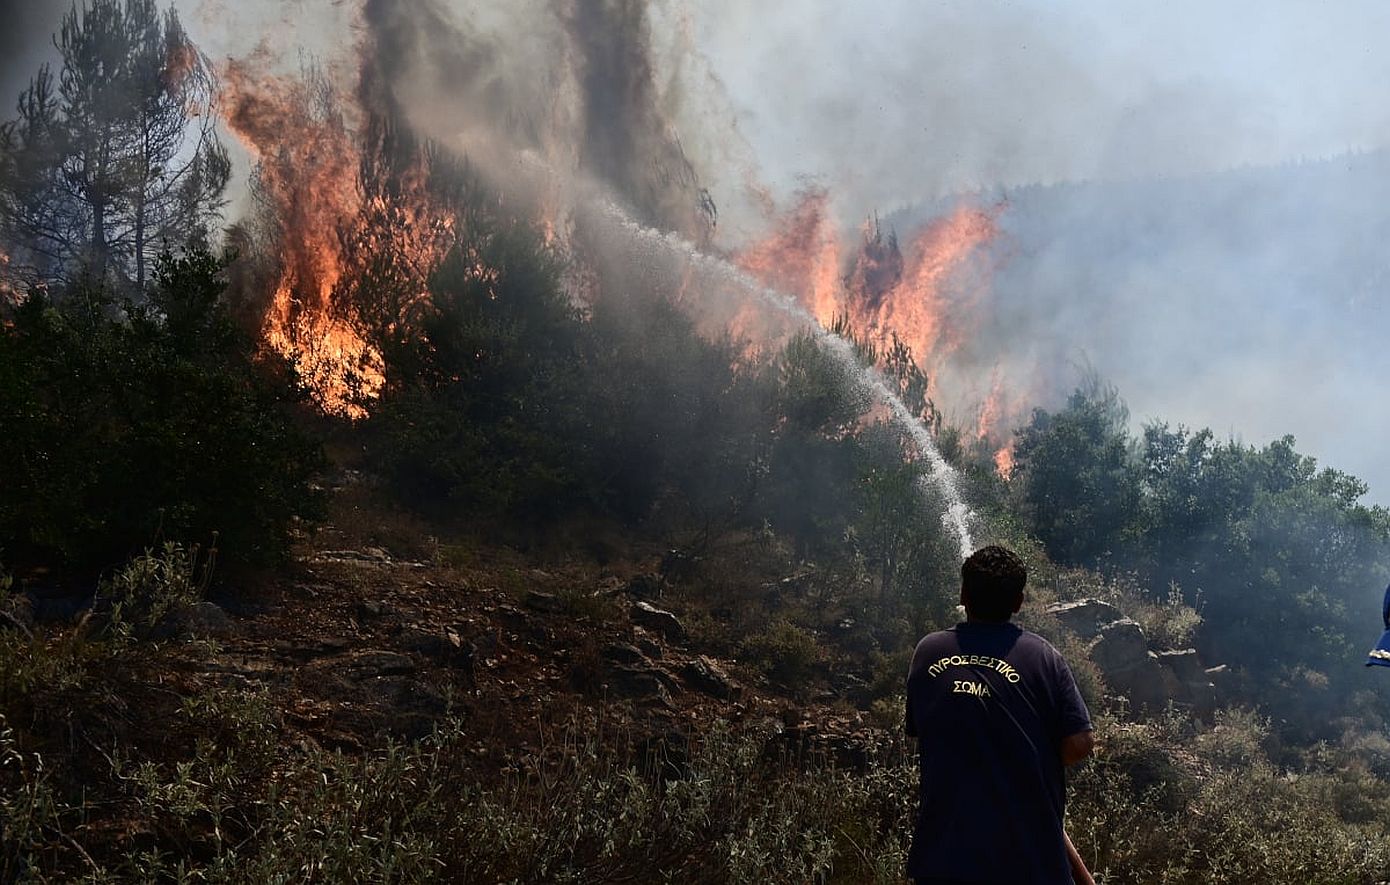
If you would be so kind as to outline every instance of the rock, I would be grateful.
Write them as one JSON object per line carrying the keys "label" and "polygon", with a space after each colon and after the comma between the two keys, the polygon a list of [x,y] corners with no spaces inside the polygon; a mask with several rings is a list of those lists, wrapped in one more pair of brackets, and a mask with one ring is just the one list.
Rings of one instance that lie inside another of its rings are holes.
{"label": "rock", "polygon": [[631,613],[632,620],[638,624],[658,632],[669,641],[676,642],[683,641],[686,635],[685,629],[676,616],[670,612],[656,607],[642,601],[634,603]]}
{"label": "rock", "polygon": [[395,652],[369,649],[353,653],[333,663],[343,677],[359,682],[380,677],[406,675],[416,672],[417,667],[414,661],[406,655]]}
{"label": "rock", "polygon": [[150,631],[150,638],[155,640],[172,639],[223,638],[235,633],[235,625],[227,614],[216,604],[204,600],[192,604],[178,606],[168,611]]}
{"label": "rock", "polygon": [[646,663],[646,656],[640,649],[633,645],[625,643],[612,643],[603,648],[603,656],[605,660],[616,663],[631,665],[640,665]]}
{"label": "rock", "polygon": [[363,621],[382,617],[388,610],[381,602],[372,600],[362,600],[357,603],[355,610],[358,620]]}
{"label": "rock", "polygon": [[721,699],[730,699],[737,694],[738,688],[718,664],[707,656],[701,656],[683,665],[679,671],[682,679],[690,688]]}
{"label": "rock", "polygon": [[527,592],[522,604],[535,611],[547,613],[558,613],[564,610],[565,605],[562,599],[554,594],[533,590]]}
{"label": "rock", "polygon": [[637,598],[658,598],[662,597],[663,585],[662,580],[658,575],[644,574],[639,574],[630,579],[626,586],[626,592]]}
{"label": "rock", "polygon": [[226,636],[235,631],[235,625],[223,609],[213,603],[206,601],[202,601],[193,604],[188,611],[189,623],[195,634],[201,636]]}
{"label": "rock", "polygon": [[390,563],[392,559],[383,548],[375,547],[368,547],[360,550],[327,550],[318,552],[308,557],[308,562],[319,563],[332,563],[366,565],[378,565]]}
{"label": "rock", "polygon": [[635,644],[646,657],[655,660],[663,659],[664,651],[662,646],[645,631],[639,627],[634,630],[635,636]]}
{"label": "rock", "polygon": [[1144,664],[1149,653],[1147,640],[1139,624],[1129,618],[1121,618],[1099,630],[1099,637],[1090,649],[1090,657],[1107,675],[1138,667]]}
{"label": "rock", "polygon": [[1195,649],[1160,651],[1157,656],[1168,677],[1168,688],[1169,698],[1172,702],[1190,708],[1197,718],[1208,722],[1213,718],[1216,704],[1216,691],[1208,672],[1203,666]]}
{"label": "rock", "polygon": [[1210,723],[1214,721],[1217,702],[1216,688],[1210,681],[1202,683],[1187,683],[1186,687],[1189,695],[1194,715],[1203,722]]}
{"label": "rock", "polygon": [[1123,618],[1102,628],[1090,651],[1090,656],[1100,669],[1108,685],[1129,699],[1132,712],[1137,714],[1145,710],[1156,712],[1163,710],[1173,698],[1172,676],[1165,679],[1166,672],[1159,661],[1158,656],[1149,650],[1146,638],[1140,626],[1131,619]]}
{"label": "rock", "polygon": [[660,672],[651,667],[615,666],[609,671],[605,681],[609,689],[618,697],[643,700],[653,700],[668,706],[672,704],[669,692]]}
{"label": "rock", "polygon": [[1123,615],[1115,606],[1095,598],[1089,598],[1078,601],[1050,604],[1046,611],[1056,617],[1063,626],[1085,639],[1093,638],[1100,633],[1103,626],[1123,619]]}
{"label": "rock", "polygon": [[442,663],[447,663],[458,649],[458,645],[451,641],[447,635],[415,627],[407,627],[399,634],[400,647],[408,651]]}
{"label": "rock", "polygon": [[1236,675],[1227,665],[1223,664],[1205,669],[1206,679],[1213,687],[1216,702],[1224,704],[1229,702],[1236,697]]}
{"label": "rock", "polygon": [[1209,683],[1210,681],[1195,649],[1189,649],[1161,651],[1157,653],[1160,663],[1171,668],[1180,682],[1185,683]]}

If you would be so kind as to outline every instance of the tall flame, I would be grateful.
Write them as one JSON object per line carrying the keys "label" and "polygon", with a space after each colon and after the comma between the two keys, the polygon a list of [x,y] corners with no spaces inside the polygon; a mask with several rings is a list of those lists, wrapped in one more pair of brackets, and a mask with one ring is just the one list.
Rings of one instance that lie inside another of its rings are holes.
{"label": "tall flame", "polygon": [[[939,395],[939,372],[979,328],[982,300],[990,290],[989,263],[980,259],[999,233],[998,221],[1005,204],[983,207],[966,202],[915,231],[904,248],[894,231],[885,232],[875,216],[861,227],[858,250],[847,260],[842,254],[840,237],[830,216],[828,192],[816,189],[804,192],[792,209],[779,219],[772,233],[737,255],[737,264],[766,284],[795,296],[825,325],[846,314],[855,330],[885,344],[895,337],[909,347],[917,364],[927,373],[933,396]],[[988,445],[1007,435],[1022,401],[1010,393],[1002,370],[997,366],[991,374],[989,394],[979,405],[975,436]],[[1006,478],[1012,468],[1012,443],[995,450],[995,468]],[[748,317],[739,317],[740,328],[754,325]]]}
{"label": "tall flame", "polygon": [[[453,218],[430,197],[425,160],[418,158],[403,171],[391,169],[384,155],[386,147],[365,137],[365,126],[349,126],[329,85],[311,73],[301,78],[255,77],[246,62],[231,62],[224,74],[226,123],[257,161],[255,187],[273,227],[270,236],[277,277],[262,320],[264,343],[293,362],[325,412],[359,419],[384,387],[386,368],[380,349],[367,334],[367,329],[395,336],[429,304],[425,281],[452,242]],[[364,303],[356,290],[367,267],[390,266],[390,284],[377,279],[371,303]]]}
{"label": "tall flame", "polygon": [[739,266],[767,285],[800,298],[822,324],[829,325],[843,308],[843,290],[840,278],[841,263],[839,237],[829,213],[829,194],[821,188],[802,192],[796,205],[779,223],[771,235],[740,253],[735,260]]}
{"label": "tall flame", "polygon": [[866,229],[863,244],[849,281],[850,318],[884,338],[894,334],[910,347],[916,360],[934,380],[941,365],[968,337],[976,323],[975,310],[987,287],[987,280],[956,280],[957,275],[971,265],[969,260],[996,237],[999,207],[983,209],[963,204],[947,215],[930,222],[916,234],[903,255],[891,233],[886,243],[876,221]]}
{"label": "tall flame", "polygon": [[269,346],[293,362],[325,411],[359,418],[365,413],[360,401],[377,396],[384,380],[382,358],[348,319],[335,310],[331,298],[344,273],[345,254],[341,231],[362,209],[363,199],[357,184],[360,159],[351,131],[309,79],[255,77],[248,62],[232,61],[223,75],[227,125],[257,161],[257,184],[278,228],[275,232],[279,279],[264,316],[263,337]]}
{"label": "tall flame", "polygon": [[[1008,434],[1007,420],[1013,414],[1012,401],[1000,369],[997,365],[991,375],[991,390],[982,406],[976,429],[976,437],[983,443],[997,442],[1000,436]],[[1011,438],[993,452],[993,463],[998,474],[1006,479],[1011,476],[1014,464],[1014,444]]]}

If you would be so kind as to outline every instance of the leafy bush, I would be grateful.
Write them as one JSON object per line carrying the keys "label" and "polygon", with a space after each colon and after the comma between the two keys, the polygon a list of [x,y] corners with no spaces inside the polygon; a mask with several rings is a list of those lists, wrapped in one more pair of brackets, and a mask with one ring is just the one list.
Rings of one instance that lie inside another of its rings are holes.
{"label": "leafy bush", "polygon": [[[1143,620],[1158,641],[1178,646],[1190,637],[1205,659],[1264,675],[1250,684],[1257,700],[1299,738],[1332,738],[1331,723],[1348,711],[1355,686],[1346,663],[1364,651],[1366,615],[1374,610],[1390,564],[1390,510],[1362,503],[1366,484],[1297,452],[1290,436],[1257,448],[1235,441],[1219,442],[1210,430],[1191,431],[1154,422],[1136,438],[1127,427],[1127,413],[1114,390],[1098,384],[1074,394],[1064,409],[1054,414],[1039,411],[1019,435],[1014,491],[1035,532],[1055,561],[1131,576],[1146,590],[1128,613]],[[1320,695],[1317,705],[1308,704],[1306,688]],[[1383,716],[1387,706],[1383,695],[1374,701]]]}
{"label": "leafy bush", "polygon": [[1099,881],[1122,883],[1351,883],[1382,881],[1390,870],[1390,858],[1381,823],[1390,812],[1385,783],[1369,776],[1353,757],[1341,757],[1331,764],[1318,760],[1316,751],[1291,774],[1272,766],[1262,746],[1268,736],[1264,722],[1248,712],[1221,711],[1216,728],[1192,738],[1189,724],[1175,718],[1135,726],[1106,721],[1099,726],[1104,738],[1096,757],[1072,777],[1068,830]]}
{"label": "leafy bush", "polygon": [[186,548],[174,542],[166,542],[158,555],[148,549],[107,579],[103,579],[96,598],[96,606],[106,613],[108,632],[119,640],[142,637],[155,630],[168,615],[192,605],[203,597],[212,574],[214,551],[200,569],[197,546]]}
{"label": "leafy bush", "polygon": [[256,344],[234,327],[222,298],[221,263],[205,250],[194,248],[183,258],[163,257],[147,304],[115,306],[100,285],[83,282],[53,298],[33,292],[0,327],[0,459],[7,469],[0,487],[0,541],[13,568],[60,567],[89,577],[161,538],[209,540],[217,532],[229,562],[241,563],[273,561],[287,546],[292,517],[316,512],[308,478],[322,465],[318,447],[291,423],[287,409],[301,397],[294,379],[257,352]]}
{"label": "leafy bush", "polygon": [[741,645],[744,656],[766,674],[788,685],[795,686],[802,684],[811,676],[813,666],[823,658],[823,651],[812,633],[782,618],[772,619],[764,631],[745,637]]}

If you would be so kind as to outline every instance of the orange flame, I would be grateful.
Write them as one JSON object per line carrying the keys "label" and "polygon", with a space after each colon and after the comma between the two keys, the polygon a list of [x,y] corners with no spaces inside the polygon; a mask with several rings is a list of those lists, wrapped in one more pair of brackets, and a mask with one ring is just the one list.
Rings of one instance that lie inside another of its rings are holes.
{"label": "orange flame", "polygon": [[976,437],[981,440],[988,440],[996,431],[1005,410],[1003,382],[998,365],[991,374],[991,387],[990,392],[982,405],[976,427]]}
{"label": "orange flame", "polygon": [[840,280],[840,257],[839,238],[828,212],[829,200],[827,191],[815,189],[802,192],[796,206],[783,218],[770,236],[739,254],[735,262],[745,271],[777,290],[798,297],[823,325],[829,325],[843,308],[843,291]]}
{"label": "orange flame", "polygon": [[1006,479],[1011,478],[1014,468],[1014,443],[1012,442],[996,451],[994,455],[994,462],[996,470],[1000,476]]}
{"label": "orange flame", "polygon": [[965,341],[973,328],[975,307],[987,288],[985,281],[972,281],[972,285],[952,286],[955,276],[969,265],[970,259],[996,236],[999,207],[984,210],[963,204],[948,215],[931,222],[915,235],[905,254],[901,254],[895,237],[891,233],[886,243],[876,222],[866,230],[862,248],[849,280],[850,318],[886,339],[893,332],[912,349],[913,356],[935,382],[938,367]]}
{"label": "orange flame", "polygon": [[[991,390],[981,408],[975,436],[983,443],[987,444],[1009,434],[1009,427],[1017,413],[1013,407],[1017,401],[1006,388],[1000,369],[997,365],[991,375]],[[1006,479],[1010,478],[1014,465],[1014,441],[1010,439],[995,451],[993,457],[994,466],[999,475]]]}
{"label": "orange flame", "polygon": [[258,184],[278,223],[279,280],[264,316],[263,338],[270,347],[292,361],[326,412],[357,418],[366,414],[359,401],[377,396],[384,380],[380,355],[346,319],[333,309],[332,295],[343,275],[344,253],[340,230],[362,210],[362,196],[357,187],[358,151],[344,120],[322,104],[323,96],[314,94],[308,81],[280,78],[255,78],[248,63],[231,62],[224,76],[228,126],[257,161]]}
{"label": "orange flame", "polygon": [[[366,328],[394,335],[429,303],[425,281],[452,242],[453,220],[429,196],[423,159],[392,179],[390,188],[380,180],[392,174],[380,157],[364,153],[364,139],[344,122],[328,84],[310,75],[300,79],[253,77],[248,63],[232,62],[224,74],[226,123],[257,160],[256,185],[274,223],[273,246],[278,278],[263,317],[262,336],[268,346],[292,362],[325,411],[355,419],[366,416],[365,404],[380,395],[387,371],[379,347],[367,337]],[[348,296],[367,266],[381,266],[383,257],[391,265],[393,285],[372,294],[392,302],[365,304]],[[364,169],[372,172],[364,194]]]}

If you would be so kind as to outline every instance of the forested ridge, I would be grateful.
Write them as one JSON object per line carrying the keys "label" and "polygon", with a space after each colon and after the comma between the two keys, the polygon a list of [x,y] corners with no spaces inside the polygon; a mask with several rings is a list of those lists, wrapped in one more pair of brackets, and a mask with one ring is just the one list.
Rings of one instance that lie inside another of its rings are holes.
{"label": "forested ridge", "polygon": [[[379,361],[348,375],[345,411],[325,410],[300,363],[265,342],[266,284],[286,258],[260,245],[248,221],[226,228],[227,156],[198,110],[212,82],[176,17],[143,0],[96,0],[68,17],[57,40],[62,70],[38,74],[0,140],[0,770],[0,881],[901,881],[917,781],[911,747],[902,732],[904,675],[916,639],[957,620],[960,557],[925,458],[820,338],[803,331],[771,346],[709,331],[637,274],[600,276],[595,297],[576,302],[567,285],[586,260],[497,193],[465,162],[389,126],[380,164],[359,169],[363,191],[423,170],[441,246],[423,271],[388,250],[349,269],[329,298]],[[886,348],[845,317],[833,328],[933,432],[975,516],[976,543],[1007,543],[1028,560],[1031,588],[1020,619],[1068,656],[1096,721],[1100,749],[1070,778],[1068,830],[1101,882],[1374,882],[1390,879],[1390,692],[1363,658],[1380,633],[1380,593],[1390,575],[1390,511],[1365,503],[1365,483],[1300,453],[1292,437],[1252,445],[1202,429],[1130,421],[1121,392],[1091,377],[1057,409],[1037,410],[1013,437],[1014,470],[1002,476],[990,447],[940,416],[925,373],[900,341]],[[1067,621],[1070,602],[1115,612],[1157,661],[1181,653],[1201,691],[1154,700],[1128,688],[1100,637]]]}

